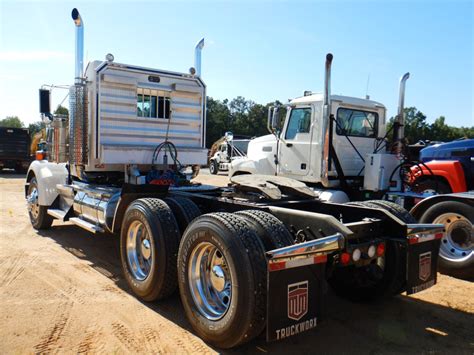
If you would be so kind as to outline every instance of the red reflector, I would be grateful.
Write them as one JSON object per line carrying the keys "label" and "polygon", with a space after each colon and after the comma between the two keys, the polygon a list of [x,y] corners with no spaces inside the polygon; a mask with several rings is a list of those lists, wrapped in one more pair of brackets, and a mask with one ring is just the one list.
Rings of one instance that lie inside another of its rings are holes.
{"label": "red reflector", "polygon": [[377,246],[377,256],[382,256],[384,254],[385,250],[385,244],[382,243]]}
{"label": "red reflector", "polygon": [[343,254],[342,252],[340,259],[342,264],[347,264],[349,263],[351,259],[351,255],[349,253],[345,252]]}
{"label": "red reflector", "polygon": [[314,262],[315,264],[322,263],[326,263],[327,261],[327,255],[316,255],[318,256],[314,256]]}
{"label": "red reflector", "polygon": [[286,262],[284,261],[280,262],[275,262],[269,263],[269,270],[271,271],[275,271],[285,269],[286,265]]}
{"label": "red reflector", "polygon": [[436,233],[435,235],[435,239],[439,239],[443,238],[443,233]]}

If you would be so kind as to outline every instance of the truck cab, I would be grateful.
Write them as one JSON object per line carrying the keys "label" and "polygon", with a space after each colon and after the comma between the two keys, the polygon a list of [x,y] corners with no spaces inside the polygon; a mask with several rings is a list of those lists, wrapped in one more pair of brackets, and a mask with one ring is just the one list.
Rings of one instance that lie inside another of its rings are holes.
{"label": "truck cab", "polygon": [[246,154],[248,146],[250,139],[234,139],[232,135],[228,136],[229,132],[228,133],[222,142],[218,146],[215,152],[211,157],[209,163],[209,169],[211,174],[217,174],[221,171],[228,171],[230,165],[233,160],[238,159],[244,158]]}
{"label": "truck cab", "polygon": [[401,180],[400,168],[403,163],[404,108],[405,85],[410,73],[405,73],[400,79],[398,113],[394,120],[393,133],[393,144],[390,152],[386,152],[386,109],[384,105],[373,100],[346,96],[331,95],[331,68],[333,57],[331,53],[326,55],[324,85],[324,91],[321,95],[305,91],[304,96],[289,101],[283,125],[279,125],[279,107],[270,108],[268,116],[268,129],[272,134],[252,140],[249,144],[247,158],[232,162],[229,172],[230,176],[245,174],[265,174],[282,176],[295,179],[310,184],[321,193],[338,194],[338,202],[342,202],[341,197],[347,202],[354,199],[380,198],[387,191],[401,188]]}
{"label": "truck cab", "polygon": [[[249,144],[247,159],[240,159],[232,163],[231,176],[246,173],[262,173],[283,176],[310,183],[323,183],[326,168],[328,179],[326,187],[335,187],[340,185],[336,165],[330,161],[336,156],[346,180],[362,177],[365,164],[365,155],[375,153],[376,148],[385,136],[386,126],[386,109],[383,104],[371,100],[345,96],[331,95],[331,118],[329,122],[325,122],[323,115],[323,94],[310,94],[291,100],[288,105],[285,119],[281,130],[275,135],[269,135],[252,140]],[[329,145],[334,147],[333,152],[328,149]],[[381,146],[376,150],[382,150],[385,146]]]}

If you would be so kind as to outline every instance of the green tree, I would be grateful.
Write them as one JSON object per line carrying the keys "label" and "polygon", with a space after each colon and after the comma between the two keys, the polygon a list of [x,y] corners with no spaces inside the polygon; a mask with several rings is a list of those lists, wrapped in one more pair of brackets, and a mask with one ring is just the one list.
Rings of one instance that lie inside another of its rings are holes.
{"label": "green tree", "polygon": [[[474,138],[474,127],[454,127],[446,124],[444,116],[437,117],[432,124],[426,123],[426,115],[414,107],[410,107],[404,109],[405,115],[405,124],[404,129],[406,141],[410,144],[414,144],[420,140],[427,141],[440,141],[447,142],[461,138]],[[387,126],[387,131],[392,129],[394,120],[392,116]],[[393,133],[391,131],[387,139],[392,140]]]}
{"label": "green tree", "polygon": [[30,136],[33,137],[37,132],[41,131],[41,129],[45,128],[45,123],[42,121],[36,121],[38,122],[30,123],[28,127],[28,128]]}
{"label": "green tree", "polygon": [[23,122],[16,116],[7,116],[7,117],[1,120],[0,121],[0,127],[19,128],[23,128],[24,126]]}
{"label": "green tree", "polygon": [[248,135],[251,130],[250,124],[248,120],[248,114],[251,108],[254,104],[254,101],[246,100],[243,96],[239,96],[231,101],[228,106],[231,113],[232,127],[234,134]]}
{"label": "green tree", "polygon": [[69,116],[69,112],[67,108],[60,105],[58,105],[58,106],[54,112],[55,115],[62,115]]}
{"label": "green tree", "polygon": [[228,100],[219,101],[208,96],[207,100],[206,133],[206,144],[209,149],[215,141],[222,137],[225,132],[231,130],[231,116],[230,111],[228,107]]}

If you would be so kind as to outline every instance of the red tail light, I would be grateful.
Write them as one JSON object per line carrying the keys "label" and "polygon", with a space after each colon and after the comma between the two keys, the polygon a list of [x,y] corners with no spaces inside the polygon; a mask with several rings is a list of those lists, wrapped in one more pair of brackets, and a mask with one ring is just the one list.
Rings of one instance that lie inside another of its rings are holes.
{"label": "red tail light", "polygon": [[351,259],[351,255],[349,253],[345,252],[341,254],[340,259],[342,264],[347,264],[349,263]]}
{"label": "red tail light", "polygon": [[386,244],[382,243],[377,246],[377,256],[382,256],[384,254],[385,250],[385,245]]}

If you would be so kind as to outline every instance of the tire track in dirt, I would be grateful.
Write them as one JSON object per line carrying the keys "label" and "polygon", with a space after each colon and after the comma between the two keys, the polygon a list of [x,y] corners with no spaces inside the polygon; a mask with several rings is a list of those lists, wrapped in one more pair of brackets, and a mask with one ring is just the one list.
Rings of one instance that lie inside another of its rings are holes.
{"label": "tire track in dirt", "polygon": [[103,337],[103,333],[101,328],[97,326],[93,326],[87,330],[84,337],[79,344],[77,350],[77,354],[84,354],[93,352],[94,353],[102,353],[104,344],[101,340]]}
{"label": "tire track in dirt", "polygon": [[123,324],[115,321],[112,325],[112,332],[114,336],[118,339],[121,344],[125,346],[127,350],[134,352],[143,352],[143,346],[141,346],[136,335],[126,326]]}
{"label": "tire track in dirt", "polygon": [[9,258],[3,261],[2,264],[10,264],[5,271],[0,279],[0,288],[7,286],[13,282],[25,271],[26,267],[30,266],[38,257],[33,257],[28,260],[28,254],[22,253],[17,256]]}
{"label": "tire track in dirt", "polygon": [[58,345],[63,336],[64,331],[69,319],[71,310],[73,303],[69,302],[58,306],[61,311],[54,324],[51,328],[50,327],[41,339],[34,347],[36,353],[43,353],[50,352],[56,349],[58,349]]}
{"label": "tire track in dirt", "polygon": [[[147,353],[211,353],[211,350],[198,337],[182,328],[182,331],[169,333],[166,330],[168,326],[174,327],[174,325],[168,325],[168,320],[153,322],[148,318],[141,316],[146,309],[146,305],[140,302],[135,302],[133,315],[135,313],[133,324],[136,324],[138,329],[135,335],[135,339],[141,339],[140,343],[144,344],[142,352],[145,348]],[[175,317],[184,317],[183,310],[180,303],[170,303],[165,301],[159,308],[168,310],[166,313],[171,313]],[[157,313],[160,313],[160,309],[156,309]]]}

